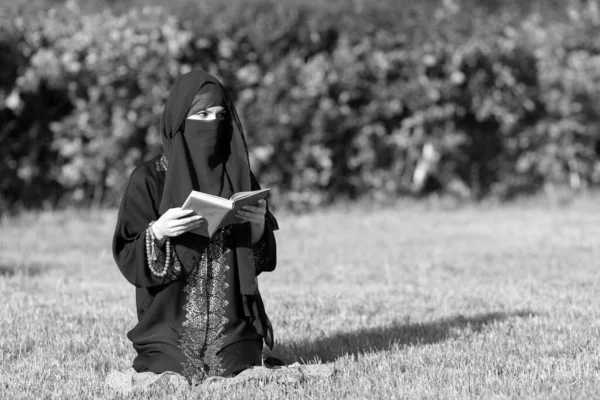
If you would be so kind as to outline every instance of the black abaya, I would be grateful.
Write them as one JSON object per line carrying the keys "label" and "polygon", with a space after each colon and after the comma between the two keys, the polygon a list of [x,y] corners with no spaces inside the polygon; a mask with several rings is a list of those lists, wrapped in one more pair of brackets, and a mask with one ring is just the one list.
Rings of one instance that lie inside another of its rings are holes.
{"label": "black abaya", "polygon": [[[252,365],[259,365],[263,339],[271,341],[270,326],[259,294],[252,299],[260,306],[251,308],[259,315],[246,316],[243,304],[249,300],[240,293],[234,230],[236,225],[224,228],[212,239],[189,274],[183,267],[178,272],[173,267],[165,277],[157,277],[150,271],[146,254],[145,232],[149,223],[159,218],[158,211],[164,186],[166,165],[165,159],[156,157],[137,168],[132,174],[121,205],[113,245],[115,259],[122,273],[136,288],[138,324],[127,334],[138,354],[132,365],[137,372],[151,371],[157,373],[168,371],[180,373],[191,381],[200,381],[207,376],[227,376],[241,371]],[[271,223],[267,218],[263,237],[253,248],[256,273],[273,270],[276,265],[276,244]],[[164,263],[165,254],[159,253],[158,263]],[[259,188],[257,181],[252,179],[253,190]]]}

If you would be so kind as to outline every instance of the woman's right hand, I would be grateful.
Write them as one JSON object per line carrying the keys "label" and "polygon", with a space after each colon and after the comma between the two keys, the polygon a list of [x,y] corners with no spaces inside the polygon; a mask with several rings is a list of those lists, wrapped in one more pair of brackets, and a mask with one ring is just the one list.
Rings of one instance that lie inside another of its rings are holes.
{"label": "woman's right hand", "polygon": [[201,225],[205,222],[202,216],[194,214],[193,210],[184,210],[178,207],[176,208],[172,208],[166,211],[152,226],[153,231],[155,236],[158,241],[162,241],[165,237],[173,237],[178,236]]}

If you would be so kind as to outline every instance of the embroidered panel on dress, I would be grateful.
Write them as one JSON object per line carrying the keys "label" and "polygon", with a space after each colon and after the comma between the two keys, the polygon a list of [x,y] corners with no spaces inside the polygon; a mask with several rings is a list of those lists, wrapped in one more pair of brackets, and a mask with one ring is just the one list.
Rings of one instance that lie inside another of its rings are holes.
{"label": "embroidered panel on dress", "polygon": [[228,285],[225,281],[225,274],[229,267],[226,263],[226,255],[231,250],[224,246],[225,236],[229,233],[229,229],[221,229],[213,238],[203,253],[199,262],[188,279],[187,284],[184,290],[187,295],[187,302],[184,308],[186,312],[186,319],[183,323],[183,330],[180,340],[180,347],[187,359],[183,369],[184,376],[191,382],[200,382],[208,376],[217,376],[223,373],[221,365],[221,360],[217,353],[221,349],[223,342],[222,332],[228,320],[225,316],[225,309],[228,304],[225,298]]}

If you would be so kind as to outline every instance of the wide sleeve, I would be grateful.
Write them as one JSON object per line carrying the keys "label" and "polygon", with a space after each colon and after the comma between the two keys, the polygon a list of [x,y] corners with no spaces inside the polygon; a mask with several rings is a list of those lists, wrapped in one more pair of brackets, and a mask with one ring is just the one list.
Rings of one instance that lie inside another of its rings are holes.
{"label": "wide sleeve", "polygon": [[[156,180],[142,169],[136,169],[132,174],[120,206],[112,244],[113,257],[122,274],[129,282],[137,287],[148,287],[157,286],[165,283],[175,278],[171,266],[177,266],[178,262],[175,258],[175,252],[171,250],[168,258],[163,250],[150,241],[146,240],[147,230],[151,222],[158,219],[157,203],[160,199]],[[149,259],[153,249],[147,247],[149,242],[154,247],[156,258],[153,264],[154,270],[150,268]],[[157,274],[155,270],[163,268],[167,261],[171,270],[164,274]]]}
{"label": "wide sleeve", "polygon": [[[273,271],[276,267],[277,262],[276,249],[276,243],[274,231],[278,229],[278,224],[275,218],[269,209],[267,203],[267,214],[265,218],[265,230],[263,236],[260,241],[253,246],[253,251],[256,273],[258,275],[262,272],[268,272]],[[251,178],[252,190],[259,190],[260,186],[257,180],[253,174],[251,174]]]}
{"label": "wide sleeve", "polygon": [[276,253],[276,241],[270,221],[267,219],[265,222],[265,231],[260,241],[253,246],[253,251],[256,273],[258,275],[262,272],[272,272],[276,267],[277,260]]}

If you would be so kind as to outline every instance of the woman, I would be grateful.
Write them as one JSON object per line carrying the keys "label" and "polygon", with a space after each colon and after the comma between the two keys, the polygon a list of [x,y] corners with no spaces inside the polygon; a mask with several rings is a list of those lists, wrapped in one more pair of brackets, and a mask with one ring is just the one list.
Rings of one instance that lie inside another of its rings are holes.
{"label": "woman", "polygon": [[127,334],[138,354],[133,363],[136,372],[150,372],[158,374],[169,371],[183,375],[191,383],[200,382],[209,376],[232,376],[253,365],[260,365],[263,340],[272,349],[274,336],[258,289],[256,276],[263,271],[273,271],[276,265],[276,245],[273,231],[279,228],[264,199],[238,214],[240,223],[223,228],[211,239],[188,232],[205,222],[201,217],[180,208],[192,189],[227,198],[237,192],[260,188],[249,167],[247,148],[239,118],[222,85],[216,78],[203,71],[194,71],[180,77],[176,82],[164,108],[161,120],[161,129],[164,154],[145,163],[133,171],[121,205],[113,241],[113,253],[116,263],[127,280],[136,286],[138,324]]}

